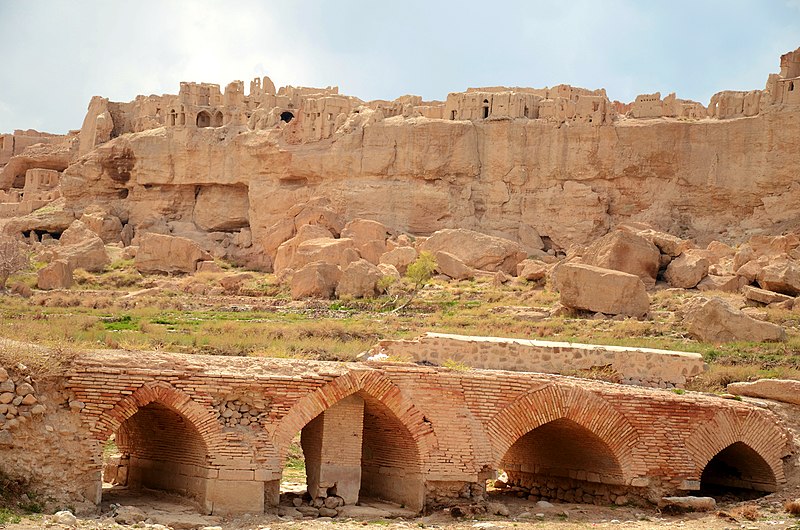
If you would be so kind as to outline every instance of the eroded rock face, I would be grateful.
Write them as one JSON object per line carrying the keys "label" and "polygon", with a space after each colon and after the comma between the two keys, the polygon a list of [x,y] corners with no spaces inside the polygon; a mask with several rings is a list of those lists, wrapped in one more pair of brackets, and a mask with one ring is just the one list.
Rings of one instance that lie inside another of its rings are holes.
{"label": "eroded rock face", "polygon": [[649,310],[649,299],[644,285],[637,275],[578,263],[566,263],[557,268],[555,275],[555,285],[560,295],[560,300],[563,305],[570,308],[616,315],[625,315],[635,317],[644,316]]}
{"label": "eroded rock face", "polygon": [[710,299],[702,298],[692,300],[684,316],[684,321],[690,333],[699,340],[718,343],[736,341],[771,342],[786,340],[786,334],[783,328],[777,325],[752,318],[721,299],[715,297]]}

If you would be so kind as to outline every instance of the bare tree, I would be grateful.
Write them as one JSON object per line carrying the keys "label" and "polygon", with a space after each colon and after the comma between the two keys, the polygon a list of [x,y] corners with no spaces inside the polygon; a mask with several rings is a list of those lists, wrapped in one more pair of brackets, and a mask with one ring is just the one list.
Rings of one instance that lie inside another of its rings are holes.
{"label": "bare tree", "polygon": [[9,236],[0,235],[0,291],[5,290],[5,284],[9,276],[14,273],[23,270],[29,266],[29,260],[27,255],[23,250],[19,241]]}

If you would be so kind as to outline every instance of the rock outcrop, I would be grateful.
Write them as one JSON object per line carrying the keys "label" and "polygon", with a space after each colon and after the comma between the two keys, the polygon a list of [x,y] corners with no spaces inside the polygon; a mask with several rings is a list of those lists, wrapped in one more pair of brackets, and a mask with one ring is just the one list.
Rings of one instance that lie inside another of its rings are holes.
{"label": "rock outcrop", "polygon": [[195,242],[186,238],[154,233],[140,235],[138,242],[139,246],[134,263],[137,270],[146,273],[196,273],[198,263],[212,258]]}
{"label": "rock outcrop", "polygon": [[519,244],[503,238],[496,237],[465,229],[444,229],[436,232],[420,245],[420,250],[435,254],[440,251],[446,252],[457,258],[465,265],[474,269],[483,270],[493,272],[500,271],[510,274],[514,274],[518,263],[525,259],[527,255]]}

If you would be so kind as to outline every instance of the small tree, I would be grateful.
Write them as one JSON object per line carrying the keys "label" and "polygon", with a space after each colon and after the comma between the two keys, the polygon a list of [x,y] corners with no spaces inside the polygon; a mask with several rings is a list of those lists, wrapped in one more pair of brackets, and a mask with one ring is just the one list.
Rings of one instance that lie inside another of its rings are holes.
{"label": "small tree", "polygon": [[29,266],[29,260],[27,254],[22,251],[21,244],[16,239],[4,235],[0,235],[0,291],[5,290],[5,285],[9,276],[21,270],[23,270]]}
{"label": "small tree", "polygon": [[414,262],[409,265],[403,278],[402,287],[408,298],[402,305],[393,310],[396,312],[400,311],[409,305],[430,280],[437,266],[436,258],[429,252],[423,250]]}

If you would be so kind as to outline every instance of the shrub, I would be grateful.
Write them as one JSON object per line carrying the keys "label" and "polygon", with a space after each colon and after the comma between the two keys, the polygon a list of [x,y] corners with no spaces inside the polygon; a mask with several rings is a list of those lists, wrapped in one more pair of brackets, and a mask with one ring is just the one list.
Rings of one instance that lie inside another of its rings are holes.
{"label": "shrub", "polygon": [[25,269],[29,266],[29,258],[22,250],[20,242],[11,237],[0,235],[0,290],[5,290],[5,284],[9,276],[15,273]]}

